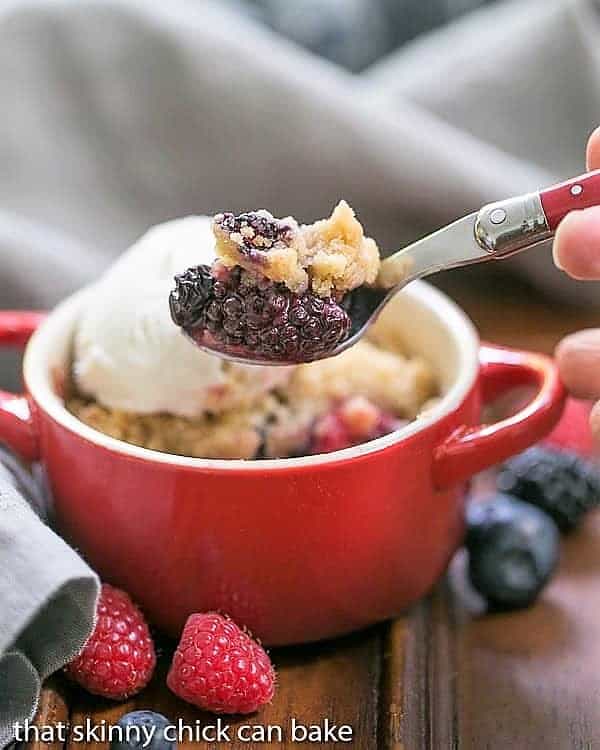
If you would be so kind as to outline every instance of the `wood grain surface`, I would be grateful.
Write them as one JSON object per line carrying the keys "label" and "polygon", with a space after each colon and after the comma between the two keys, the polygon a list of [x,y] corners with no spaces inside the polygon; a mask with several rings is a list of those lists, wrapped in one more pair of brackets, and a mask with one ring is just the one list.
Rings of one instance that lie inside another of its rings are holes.
{"label": "wood grain surface", "polygon": [[[288,733],[291,717],[305,724],[350,724],[354,731],[352,747],[402,750],[459,749],[563,750],[600,748],[600,515],[590,517],[584,527],[564,542],[561,569],[536,606],[520,613],[487,615],[479,598],[465,585],[463,556],[459,552],[448,574],[432,594],[401,619],[337,641],[313,646],[275,651],[273,657],[280,675],[275,703],[250,721],[255,724],[283,726],[288,740],[274,745],[294,748]],[[595,324],[598,314],[560,305],[543,297],[499,271],[470,270],[444,277],[443,285],[476,321],[484,338],[498,343],[550,352],[563,334]],[[72,723],[112,721],[133,708],[154,708],[175,721],[180,717],[188,724],[214,724],[216,717],[203,714],[177,700],[164,686],[164,674],[169,656],[167,647],[153,682],[140,696],[120,706],[94,699],[54,678],[45,688],[37,721],[42,724],[69,717]],[[58,746],[30,743],[30,750],[58,750]],[[265,744],[233,742],[227,747],[261,747]],[[90,750],[101,750],[107,743],[91,743]],[[213,743],[200,743],[198,747],[215,747]],[[68,743],[75,750],[82,744]]]}

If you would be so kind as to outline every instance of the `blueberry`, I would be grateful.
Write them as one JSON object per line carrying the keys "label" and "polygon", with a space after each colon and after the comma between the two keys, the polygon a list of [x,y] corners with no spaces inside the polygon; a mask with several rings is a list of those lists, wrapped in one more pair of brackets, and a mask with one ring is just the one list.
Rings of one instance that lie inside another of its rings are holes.
{"label": "blueberry", "polygon": [[471,503],[467,512],[467,537],[466,544],[469,554],[469,576],[472,584],[493,609],[512,609],[525,607],[533,603],[555,570],[559,556],[559,534],[556,525],[549,516],[534,506],[509,495],[497,494],[486,502]]}
{"label": "blueberry", "polygon": [[166,727],[173,725],[163,714],[148,710],[139,710],[122,715],[117,724],[122,730],[122,741],[115,740],[110,743],[110,750],[175,750],[177,742],[167,740],[164,735]]}

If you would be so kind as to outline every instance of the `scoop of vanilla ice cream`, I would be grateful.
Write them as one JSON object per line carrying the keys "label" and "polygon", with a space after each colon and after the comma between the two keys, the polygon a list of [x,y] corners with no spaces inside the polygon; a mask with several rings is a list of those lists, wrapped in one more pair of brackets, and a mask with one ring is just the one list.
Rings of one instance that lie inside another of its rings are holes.
{"label": "scoop of vanilla ice cream", "polygon": [[73,375],[78,390],[108,408],[144,414],[163,412],[185,417],[196,417],[208,412],[214,413],[245,406],[254,402],[270,390],[287,382],[293,368],[233,364],[199,349],[186,338],[170,318],[168,299],[174,276],[193,266],[214,260],[214,240],[209,217],[191,216],[154,226],[144,235],[92,286],[74,336]]}

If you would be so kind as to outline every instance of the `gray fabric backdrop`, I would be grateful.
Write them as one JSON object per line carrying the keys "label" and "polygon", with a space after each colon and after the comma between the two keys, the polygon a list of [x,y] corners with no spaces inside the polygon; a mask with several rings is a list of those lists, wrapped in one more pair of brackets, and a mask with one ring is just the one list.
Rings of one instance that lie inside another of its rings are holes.
{"label": "gray fabric backdrop", "polygon": [[[150,224],[183,214],[265,206],[277,214],[293,213],[304,221],[323,216],[341,195],[355,206],[370,233],[389,250],[488,201],[547,184],[582,170],[586,136],[600,120],[600,12],[593,0],[519,0],[491,5],[407,46],[356,76],[299,48],[245,16],[204,0],[172,0],[168,3],[133,0],[0,0],[0,302],[3,307],[48,307],[98,273]],[[570,283],[552,268],[546,251],[509,262],[555,293],[586,304],[600,299],[596,286]]]}

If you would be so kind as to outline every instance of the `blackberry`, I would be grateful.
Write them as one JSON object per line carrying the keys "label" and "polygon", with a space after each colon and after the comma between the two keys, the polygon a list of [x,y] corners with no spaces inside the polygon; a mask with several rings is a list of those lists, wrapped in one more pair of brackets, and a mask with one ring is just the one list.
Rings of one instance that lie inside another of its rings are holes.
{"label": "blackberry", "polygon": [[568,532],[576,527],[586,512],[600,504],[600,475],[594,465],[574,454],[546,447],[535,446],[505,463],[497,476],[497,486],[500,491],[509,493],[535,505],[550,515],[562,532]]}
{"label": "blackberry", "polygon": [[268,212],[264,210],[243,213],[237,216],[230,212],[217,214],[214,218],[214,227],[217,234],[221,234],[238,246],[240,251],[252,259],[260,262],[261,258],[260,251],[267,251],[276,245],[288,245],[292,242],[294,235],[294,228],[289,222],[275,218]]}
{"label": "blackberry", "polygon": [[148,710],[138,710],[123,715],[117,723],[123,736],[110,742],[110,750],[175,750],[177,743],[165,737],[166,728],[171,726],[169,738],[173,732],[173,727],[167,718],[162,714]]}
{"label": "blackberry", "polygon": [[320,299],[308,292],[300,295],[291,292],[286,286],[252,274],[238,267],[226,269],[219,263],[212,267],[200,266],[189,270],[175,278],[175,289],[171,292],[170,304],[173,321],[179,326],[200,346],[236,356],[263,361],[301,362],[313,360],[325,355],[347,336],[350,330],[350,318],[334,299]]}
{"label": "blackberry", "polygon": [[466,544],[469,555],[468,574],[473,586],[487,601],[493,609],[511,609],[524,607],[533,603],[555,570],[559,556],[559,535],[556,525],[546,514],[534,506],[508,495],[498,494],[487,501],[472,503],[467,510],[467,535]]}
{"label": "blackberry", "polygon": [[201,265],[187,269],[183,274],[175,276],[175,289],[171,292],[169,300],[171,316],[176,325],[183,327],[193,326],[202,316],[208,303],[214,295],[214,280],[208,266]]}

